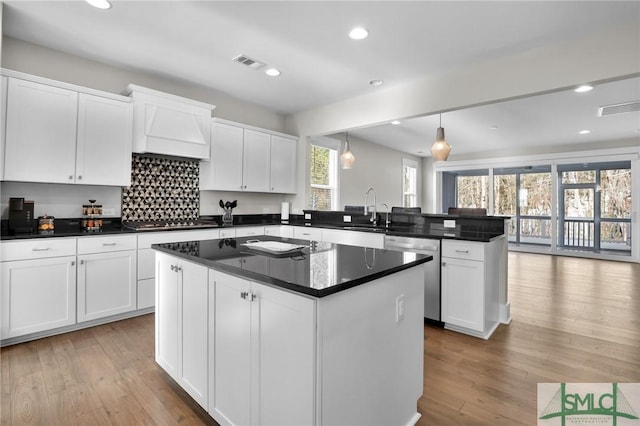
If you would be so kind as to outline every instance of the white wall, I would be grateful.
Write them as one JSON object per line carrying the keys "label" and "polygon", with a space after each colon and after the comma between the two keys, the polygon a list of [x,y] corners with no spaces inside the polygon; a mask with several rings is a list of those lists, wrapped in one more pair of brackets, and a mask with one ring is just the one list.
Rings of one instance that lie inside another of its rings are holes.
{"label": "white wall", "polygon": [[[384,211],[381,204],[386,203],[389,207],[402,205],[402,159],[407,158],[418,162],[418,197],[421,198],[421,174],[422,166],[418,157],[387,148],[380,145],[373,144],[350,136],[349,138],[351,149],[356,157],[353,169],[345,170],[340,169],[339,187],[340,195],[340,204],[339,209],[343,209],[345,205],[363,205],[367,188],[373,187],[376,194],[378,211]],[[344,142],[345,137],[341,134],[329,136]],[[420,198],[417,204],[421,204]]]}
{"label": "white wall", "polygon": [[3,219],[8,218],[8,204],[9,198],[16,197],[34,201],[34,213],[35,217],[47,214],[59,218],[76,218],[82,215],[81,209],[83,204],[88,204],[90,199],[95,199],[97,204],[101,204],[104,209],[114,209],[115,213],[113,217],[121,217],[121,187],[116,187],[54,184],[13,182],[2,182],[1,189],[0,212]]}

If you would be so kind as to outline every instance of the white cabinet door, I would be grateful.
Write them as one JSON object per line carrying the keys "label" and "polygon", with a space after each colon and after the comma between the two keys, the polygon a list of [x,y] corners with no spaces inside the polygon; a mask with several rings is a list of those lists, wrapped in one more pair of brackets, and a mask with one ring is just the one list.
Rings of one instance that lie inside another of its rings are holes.
{"label": "white cabinet door", "polygon": [[76,182],[85,184],[100,185],[129,186],[131,178],[132,131],[133,107],[131,103],[80,93],[78,103],[78,122],[76,168]]}
{"label": "white cabinet door", "polygon": [[136,250],[110,252],[82,255],[78,256],[78,322],[82,322],[131,311],[137,310]]}
{"label": "white cabinet door", "polygon": [[214,327],[210,332],[210,338],[212,342],[210,349],[210,393],[209,412],[217,419],[224,420],[227,424],[242,425],[251,425],[251,361],[252,357],[251,348],[251,304],[241,295],[250,293],[250,283],[242,279],[215,271],[211,271],[210,278],[210,311],[214,317],[212,322]]}
{"label": "white cabinet door", "polygon": [[212,270],[210,285],[214,290],[210,295],[210,309],[214,316],[211,323],[214,341],[210,348],[210,386],[212,390],[209,408],[216,419],[223,419],[223,423],[243,425],[275,424],[282,425],[310,425],[314,423],[315,369],[315,302],[310,299]]}
{"label": "white cabinet door", "polygon": [[[0,79],[0,154],[5,152],[6,120],[7,95],[8,81],[8,77],[1,76]],[[4,180],[4,154],[0,160],[0,180]]]}
{"label": "white cabinet door", "polygon": [[76,320],[76,256],[61,257],[7,262],[1,262],[2,313],[1,338],[5,339],[74,324]]}
{"label": "white cabinet door", "polygon": [[271,170],[270,172],[271,192],[284,193],[296,193],[297,152],[296,149],[298,140],[281,137],[276,135],[271,135]]}
{"label": "white cabinet door", "polygon": [[252,305],[252,335],[259,354],[259,365],[254,366],[259,375],[256,381],[258,401],[252,409],[255,418],[260,419],[252,424],[267,425],[314,425],[315,367],[314,357],[315,341],[315,302],[310,299],[253,282],[253,292],[257,296]]}
{"label": "white cabinet door", "polygon": [[197,402],[206,409],[208,398],[208,268],[159,253],[156,259],[157,300],[156,311],[156,360],[190,395]]}
{"label": "white cabinet door", "polygon": [[214,123],[212,129],[210,162],[200,162],[200,189],[209,189],[233,191],[241,191],[243,184],[242,178],[243,172],[242,166],[243,158],[243,144],[244,132],[243,128],[222,123]]}
{"label": "white cabinet door", "polygon": [[484,295],[485,291],[484,272],[484,263],[480,261],[442,257],[441,277],[442,281],[442,322],[482,332],[484,328]]}
{"label": "white cabinet door", "polygon": [[178,376],[178,305],[179,301],[178,274],[176,270],[177,262],[175,258],[160,253],[156,253],[156,298],[155,319],[156,349],[155,353],[156,361],[170,376],[177,380]]}
{"label": "white cabinet door", "polygon": [[208,268],[181,260],[178,265],[179,286],[180,292],[179,317],[178,366],[178,381],[183,387],[202,407],[207,408],[208,398],[207,388],[208,384]]}
{"label": "white cabinet door", "polygon": [[243,175],[243,191],[260,192],[269,192],[270,186],[270,145],[271,135],[248,129],[244,129]]}
{"label": "white cabinet door", "polygon": [[75,179],[76,132],[78,92],[10,77],[8,85],[6,141],[4,164],[5,168],[5,180],[18,181],[57,183],[73,183]]}

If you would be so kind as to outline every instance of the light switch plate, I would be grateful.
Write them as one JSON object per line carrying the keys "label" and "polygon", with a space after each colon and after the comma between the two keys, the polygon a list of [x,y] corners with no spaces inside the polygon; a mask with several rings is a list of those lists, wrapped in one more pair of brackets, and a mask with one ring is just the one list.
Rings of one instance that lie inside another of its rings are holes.
{"label": "light switch plate", "polygon": [[352,219],[350,215],[344,215],[343,218],[343,222],[348,223],[350,223]]}
{"label": "light switch plate", "polygon": [[454,228],[456,227],[456,223],[455,220],[444,220],[444,227],[447,228]]}
{"label": "light switch plate", "polygon": [[306,220],[311,220],[311,214],[309,213],[305,213],[304,218]]}

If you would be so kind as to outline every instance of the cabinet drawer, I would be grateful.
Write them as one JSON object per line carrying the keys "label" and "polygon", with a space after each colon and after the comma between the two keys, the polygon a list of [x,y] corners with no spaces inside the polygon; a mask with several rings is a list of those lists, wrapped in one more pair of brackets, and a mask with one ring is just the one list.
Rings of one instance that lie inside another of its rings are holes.
{"label": "cabinet drawer", "polygon": [[315,229],[307,227],[293,227],[293,237],[297,239],[303,239],[317,241],[322,241],[322,230],[317,228]]}
{"label": "cabinet drawer", "polygon": [[221,229],[220,232],[220,238],[235,238],[236,234],[236,230],[234,229]]}
{"label": "cabinet drawer", "polygon": [[480,261],[484,261],[485,253],[485,245],[482,243],[470,242],[443,240],[442,245],[442,256],[445,257],[474,260]]}
{"label": "cabinet drawer", "polygon": [[35,239],[16,241],[5,241],[1,243],[1,260],[6,261],[36,259],[63,256],[76,256],[76,238],[39,238]]}
{"label": "cabinet drawer", "polygon": [[265,235],[264,227],[245,227],[241,228],[237,228],[236,231],[236,237],[243,237],[250,236]]}
{"label": "cabinet drawer", "polygon": [[137,247],[137,240],[136,235],[132,234],[128,235],[98,236],[92,237],[83,237],[78,239],[78,254],[83,254],[131,250],[135,250]]}

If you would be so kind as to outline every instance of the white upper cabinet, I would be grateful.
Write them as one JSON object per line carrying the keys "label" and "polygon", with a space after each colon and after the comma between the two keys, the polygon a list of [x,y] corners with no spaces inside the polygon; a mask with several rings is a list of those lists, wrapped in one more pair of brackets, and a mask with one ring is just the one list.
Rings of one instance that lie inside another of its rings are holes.
{"label": "white upper cabinet", "polygon": [[212,127],[211,150],[210,162],[200,162],[200,189],[212,189],[230,191],[241,191],[243,184],[242,174],[244,129],[242,127],[214,122]]}
{"label": "white upper cabinet", "polygon": [[271,152],[270,156],[271,162],[270,181],[271,183],[270,192],[281,193],[296,193],[296,187],[297,152],[296,148],[297,144],[297,139],[287,138],[275,135],[271,135]]}
{"label": "white upper cabinet", "polygon": [[[12,181],[103,185],[125,186],[130,184],[132,129],[132,104],[128,98],[14,72],[10,72],[6,89],[6,123],[4,167],[3,180]],[[15,74],[25,78],[13,78]]]}
{"label": "white upper cabinet", "polygon": [[86,184],[101,185],[126,186],[130,184],[131,174],[131,159],[132,123],[133,119],[132,104],[101,97],[81,93],[79,97],[78,112],[78,124],[76,166],[76,182]]}
{"label": "white upper cabinet", "polygon": [[288,193],[295,193],[295,185],[297,150],[297,139],[292,136],[278,134],[274,132],[224,120],[214,119],[212,127],[211,152],[210,161],[200,163],[200,188],[206,190]]}
{"label": "white upper cabinet", "polygon": [[[7,100],[7,96],[8,78],[2,75],[0,78],[0,152],[4,157],[5,147],[6,112]],[[0,158],[0,180],[2,180],[4,176],[4,162],[3,158]]]}
{"label": "white upper cabinet", "polygon": [[246,129],[244,131],[243,173],[243,191],[260,192],[269,192],[270,174],[270,146],[271,136],[267,133]]}
{"label": "white upper cabinet", "polygon": [[10,77],[8,87],[5,159],[5,180],[36,182],[63,183],[75,183],[76,134],[78,93],[74,91]]}
{"label": "white upper cabinet", "polygon": [[133,151],[139,153],[152,153],[209,160],[210,144],[211,112],[215,106],[135,85],[129,85],[124,93],[134,100],[134,131]]}

